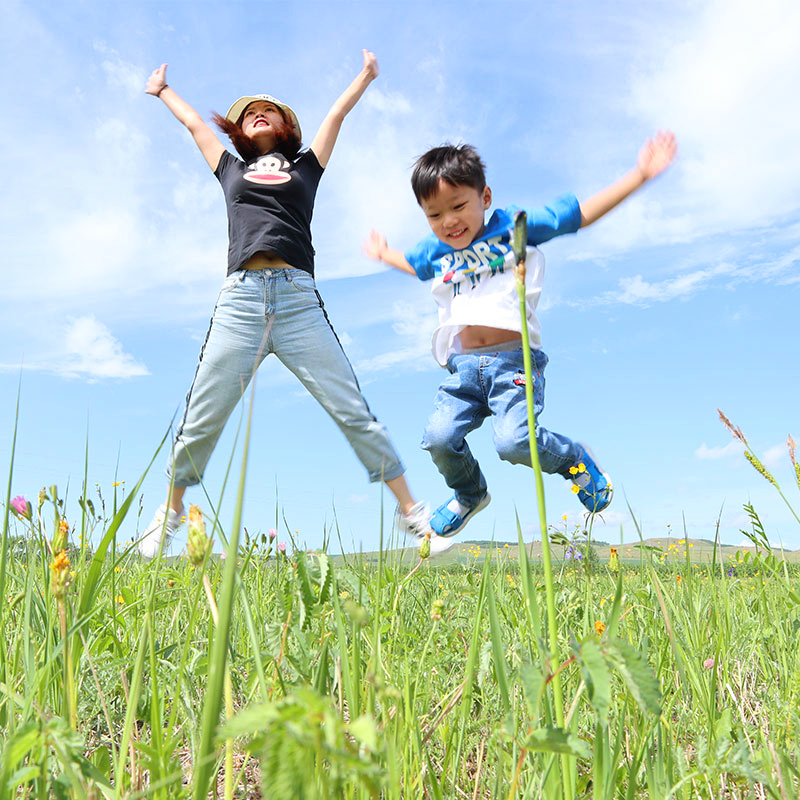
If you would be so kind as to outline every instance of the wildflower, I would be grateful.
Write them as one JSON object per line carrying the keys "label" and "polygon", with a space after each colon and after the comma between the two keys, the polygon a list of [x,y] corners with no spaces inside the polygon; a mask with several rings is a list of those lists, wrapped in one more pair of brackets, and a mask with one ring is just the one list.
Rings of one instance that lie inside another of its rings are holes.
{"label": "wildflower", "polygon": [[283,554],[285,554],[286,550],[286,543],[284,542],[280,542],[277,546],[278,551]]}
{"label": "wildflower", "polygon": [[676,578],[677,583],[679,583],[679,585],[682,581],[682,577],[681,575],[677,575]]}
{"label": "wildflower", "polygon": [[443,608],[444,608],[444,601],[440,598],[433,601],[430,615],[432,621],[437,621],[441,620]]}
{"label": "wildflower", "polygon": [[609,569],[615,572],[619,570],[619,563],[618,552],[616,548],[612,546],[610,548],[609,565]]}
{"label": "wildflower", "polygon": [[575,494],[576,494],[580,491],[580,487],[576,484],[572,484],[574,485],[571,488],[571,492]]}
{"label": "wildflower", "polygon": [[72,580],[72,575],[70,569],[70,562],[67,554],[62,548],[54,557],[50,565],[51,575],[51,589],[54,596],[59,600],[63,599]]}
{"label": "wildflower", "polygon": [[714,657],[710,657],[703,661],[703,666],[705,669],[709,669],[713,668],[715,664],[715,660]]}
{"label": "wildflower", "polygon": [[598,620],[594,624],[595,632],[598,636],[602,636],[606,630],[606,626],[603,622]]}
{"label": "wildflower", "polygon": [[277,536],[278,535],[278,531],[276,529],[273,528],[269,529],[268,534],[270,540],[274,540]]}
{"label": "wildflower", "polygon": [[115,573],[120,573],[122,569],[120,566],[116,566],[114,569]]}
{"label": "wildflower", "polygon": [[117,603],[121,605],[124,605],[125,601],[124,597],[120,594],[115,598]]}
{"label": "wildflower", "polygon": [[189,514],[189,524],[187,534],[187,548],[189,559],[196,566],[202,563],[211,545],[211,541],[206,534],[206,529],[201,509],[196,505],[190,505]]}
{"label": "wildflower", "polygon": [[175,583],[174,579],[169,579],[167,582],[167,586],[171,588],[172,587],[173,587]]}
{"label": "wildflower", "polygon": [[12,509],[19,518],[31,519],[32,511],[31,504],[22,496],[16,496],[11,502]]}
{"label": "wildflower", "polygon": [[68,535],[69,533],[69,525],[65,519],[61,518],[59,521],[58,526],[52,540],[52,551],[55,556],[66,549]]}
{"label": "wildflower", "polygon": [[735,566],[731,565],[727,572],[728,577],[732,577],[735,576]]}

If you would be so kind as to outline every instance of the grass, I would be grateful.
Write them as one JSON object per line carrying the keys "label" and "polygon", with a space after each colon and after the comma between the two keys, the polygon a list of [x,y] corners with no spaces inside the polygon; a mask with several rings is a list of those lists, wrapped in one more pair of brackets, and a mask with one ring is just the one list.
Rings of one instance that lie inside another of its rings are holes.
{"label": "grass", "polygon": [[[128,505],[104,519],[84,499],[86,534],[107,544],[93,550],[72,535],[65,549],[73,574],[64,593],[63,614],[52,579],[52,535],[69,511],[53,489],[31,511],[31,520],[11,518],[2,540],[7,551],[0,659],[0,797],[205,797],[219,784],[219,796],[236,797],[458,798],[563,797],[599,798],[796,797],[800,695],[800,572],[795,563],[756,547],[731,559],[707,542],[675,550],[640,548],[638,558],[611,570],[602,547],[592,560],[554,562],[554,603],[565,723],[556,724],[549,651],[544,648],[544,571],[533,546],[482,547],[445,564],[408,560],[409,551],[386,549],[378,565],[366,556],[330,557],[323,552],[278,554],[269,536],[247,537],[231,557],[144,561],[113,538]],[[201,736],[213,658],[222,640],[204,586],[222,604],[226,577],[232,582],[229,622],[208,745]],[[227,674],[233,715],[222,709]],[[198,766],[208,752],[208,775],[200,782]]]}

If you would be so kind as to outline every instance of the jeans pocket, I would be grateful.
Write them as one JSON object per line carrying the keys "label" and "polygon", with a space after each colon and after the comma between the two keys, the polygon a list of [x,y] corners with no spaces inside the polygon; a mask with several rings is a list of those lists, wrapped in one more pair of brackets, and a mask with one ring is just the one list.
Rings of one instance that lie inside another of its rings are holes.
{"label": "jeans pocket", "polygon": [[312,293],[316,291],[315,281],[312,275],[300,269],[294,269],[287,272],[287,279],[290,284],[296,291]]}
{"label": "jeans pocket", "polygon": [[221,289],[221,293],[227,293],[237,288],[243,281],[246,273],[242,270],[239,270],[226,277]]}

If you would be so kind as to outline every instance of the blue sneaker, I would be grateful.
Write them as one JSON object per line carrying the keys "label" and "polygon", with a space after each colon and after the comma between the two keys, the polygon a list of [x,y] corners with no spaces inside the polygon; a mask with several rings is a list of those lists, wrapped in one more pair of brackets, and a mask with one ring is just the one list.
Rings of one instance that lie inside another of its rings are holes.
{"label": "blue sneaker", "polygon": [[488,491],[484,496],[473,508],[464,507],[454,496],[448,502],[437,508],[430,520],[430,529],[440,537],[450,537],[459,533],[471,518],[489,504],[491,498]]}
{"label": "blue sneaker", "polygon": [[586,509],[591,513],[597,513],[606,509],[612,500],[613,488],[609,477],[597,464],[590,450],[585,445],[578,443],[583,452],[583,460],[576,465],[569,468],[570,479],[574,484],[572,490]]}

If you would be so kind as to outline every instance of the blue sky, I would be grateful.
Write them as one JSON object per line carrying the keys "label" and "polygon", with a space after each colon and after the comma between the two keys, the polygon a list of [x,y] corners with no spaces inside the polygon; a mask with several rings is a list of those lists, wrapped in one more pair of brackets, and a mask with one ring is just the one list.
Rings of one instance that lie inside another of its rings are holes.
{"label": "blue sky", "polygon": [[[567,190],[584,199],[631,167],[646,136],[670,127],[679,140],[679,159],[670,170],[594,227],[544,246],[547,269],[540,312],[544,348],[550,357],[544,425],[588,443],[614,480],[618,495],[594,531],[603,540],[636,539],[626,499],[649,537],[687,529],[690,536],[712,538],[718,516],[724,541],[739,543],[745,502],[753,502],[774,541],[800,548],[800,529],[769,484],[753,471],[716,417],[718,406],[739,426],[799,507],[785,444],[788,432],[799,438],[796,321],[800,283],[800,109],[795,101],[800,70],[800,7],[793,0],[617,3],[610,8],[593,3],[254,3],[24,3],[0,0],[3,115],[0,130],[5,190],[0,198],[4,286],[0,324],[0,455],[9,463],[17,387],[22,382],[12,493],[34,497],[42,486],[55,484],[77,498],[88,444],[89,485],[99,484],[105,498],[134,486],[182,404],[225,270],[226,228],[222,192],[186,133],[162,104],[142,92],[151,69],[167,61],[169,83],[206,118],[243,94],[269,92],[295,107],[308,142],[329,106],[360,68],[362,46],[376,51],[382,73],[346,121],[318,194],[313,227],[319,287],[374,413],[386,424],[406,463],[414,494],[438,505],[449,493],[419,442],[442,373],[428,351],[436,313],[426,285],[365,259],[360,245],[372,226],[385,231],[391,245],[405,250],[428,232],[409,187],[410,166],[417,155],[445,141],[472,143],[485,159],[496,206],[540,204]],[[252,532],[286,525],[310,546],[318,546],[336,518],[345,547],[374,548],[380,528],[382,490],[370,484],[340,433],[279,363],[270,359],[258,373],[243,524]],[[515,539],[515,511],[530,536],[538,520],[531,472],[497,460],[488,424],[470,438],[489,481],[494,502],[469,525],[464,538]],[[548,519],[554,524],[577,523],[582,509],[561,478],[546,478]],[[234,445],[234,417],[205,474],[209,495],[217,499]],[[143,484],[143,523],[165,494],[162,453]],[[238,448],[221,516],[228,525],[241,461]],[[186,497],[208,506],[198,489]]]}

